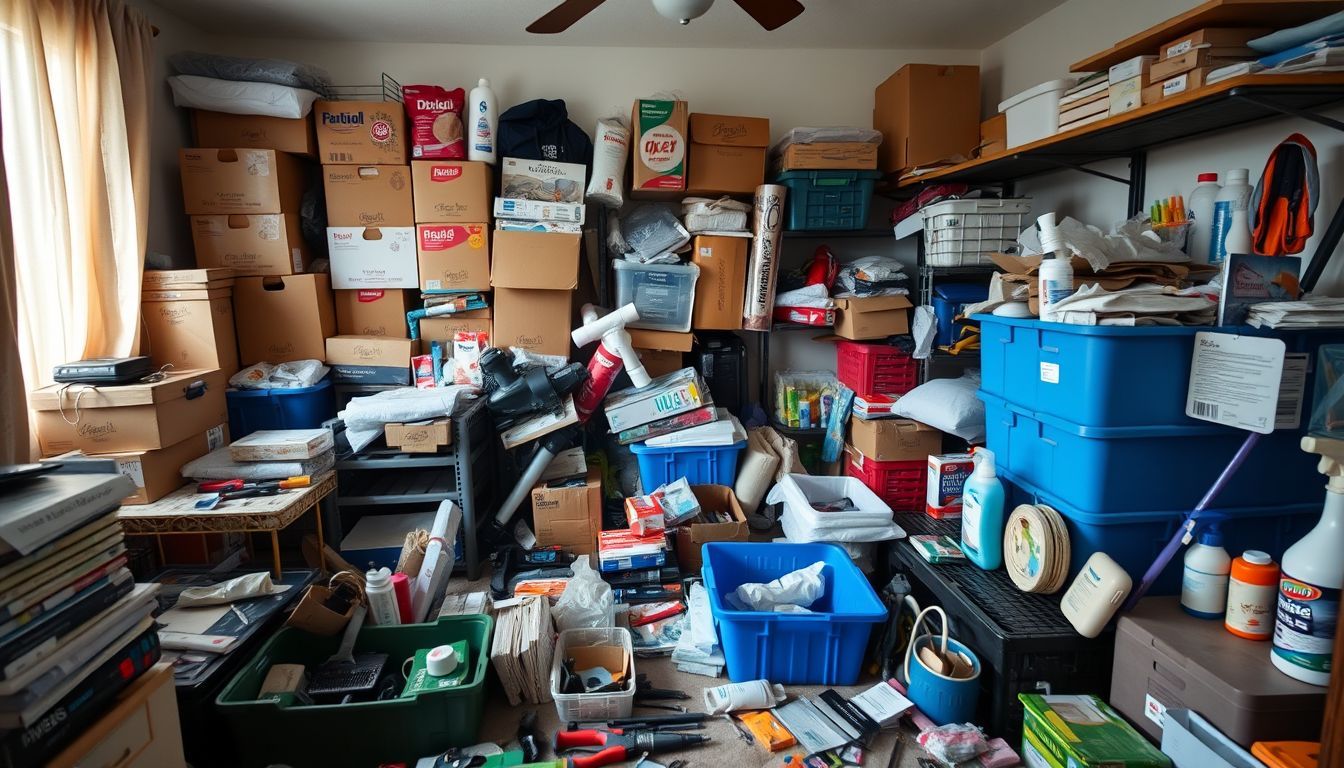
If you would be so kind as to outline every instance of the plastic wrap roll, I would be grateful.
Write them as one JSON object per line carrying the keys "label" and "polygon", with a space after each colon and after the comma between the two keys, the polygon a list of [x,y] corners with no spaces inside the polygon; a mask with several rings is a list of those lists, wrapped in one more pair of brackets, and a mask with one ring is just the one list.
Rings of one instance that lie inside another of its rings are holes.
{"label": "plastic wrap roll", "polygon": [[743,312],[745,330],[768,331],[771,326],[786,190],[784,186],[767,184],[758,187],[755,194],[752,217],[753,237],[748,272],[747,292]]}

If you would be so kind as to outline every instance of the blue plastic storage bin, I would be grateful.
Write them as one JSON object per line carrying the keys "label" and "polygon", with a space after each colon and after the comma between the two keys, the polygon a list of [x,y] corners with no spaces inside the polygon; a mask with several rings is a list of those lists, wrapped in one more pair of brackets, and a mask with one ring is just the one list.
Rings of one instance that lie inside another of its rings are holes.
{"label": "blue plastic storage bin", "polygon": [[293,429],[317,428],[336,415],[335,395],[329,376],[315,385],[306,387],[256,390],[227,390],[226,395],[231,439],[235,440],[259,430]]}
{"label": "blue plastic storage bin", "polygon": [[[1094,552],[1103,551],[1124,568],[1136,584],[1172,536],[1188,510],[1150,511],[1096,514],[1079,510],[1062,499],[1014,476],[1011,472],[1000,470],[1000,477],[1004,480],[1010,509],[1020,504],[1041,503],[1054,508],[1065,520],[1070,539],[1070,581]],[[1222,500],[1238,504],[1207,511],[1205,520],[1219,519],[1219,526],[1224,535],[1226,549],[1234,555],[1251,548],[1267,552],[1279,562],[1285,550],[1308,532],[1319,521],[1322,503],[1245,505],[1236,496],[1220,496]],[[1150,594],[1157,595],[1177,594],[1180,590],[1184,552],[1182,548],[1163,571]],[[1253,458],[1242,471],[1253,465]]]}
{"label": "blue plastic storage bin", "polygon": [[958,323],[954,320],[967,304],[982,302],[988,298],[988,285],[964,283],[941,283],[934,286],[932,300],[936,322],[936,330],[935,343],[944,346],[951,345],[958,339],[962,328],[968,326],[974,327],[975,323],[967,320]]}
{"label": "blue plastic storage bin", "polygon": [[800,171],[781,172],[775,182],[788,188],[785,203],[787,214],[784,228],[788,230],[859,230],[865,228],[876,180],[880,177],[879,171],[851,170]]}
{"label": "blue plastic storage bin", "polygon": [[717,447],[692,446],[680,447],[652,447],[639,442],[628,446],[638,459],[641,481],[645,493],[649,493],[662,485],[684,477],[693,485],[713,484],[733,487],[735,479],[739,454],[746,445],[746,440],[727,446]]}
{"label": "blue plastic storage bin", "polygon": [[[716,543],[703,544],[703,578],[720,636],[730,679],[736,682],[761,679],[783,684],[849,685],[857,682],[872,627],[886,621],[887,611],[866,578],[841,547],[827,543]],[[824,560],[825,594],[811,606],[813,613],[801,614],[740,611],[730,608],[724,597],[745,583],[764,583]]]}

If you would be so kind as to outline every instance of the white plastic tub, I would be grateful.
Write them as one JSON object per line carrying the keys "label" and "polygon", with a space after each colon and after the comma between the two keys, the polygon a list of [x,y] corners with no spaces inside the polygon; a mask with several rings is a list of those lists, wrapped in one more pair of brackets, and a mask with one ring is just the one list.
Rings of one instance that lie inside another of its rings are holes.
{"label": "white plastic tub", "polygon": [[[782,526],[788,541],[798,543],[824,541],[831,542],[870,542],[904,538],[905,533],[893,520],[891,508],[858,478],[788,474],[771,489],[765,503],[783,505]],[[821,512],[812,507],[812,502],[829,502],[847,497],[857,509],[840,512]]]}
{"label": "white plastic tub", "polygon": [[[554,653],[550,681],[550,689],[561,723],[589,721],[600,721],[631,716],[636,686],[636,675],[632,639],[629,629],[615,627],[573,629],[565,630],[559,633]],[[567,648],[574,647],[618,644],[623,647],[629,660],[629,668],[624,691],[612,693],[564,694],[560,692],[560,676]]]}
{"label": "white plastic tub", "polygon": [[1059,105],[1061,97],[1072,85],[1072,80],[1060,79],[1040,84],[1000,103],[999,111],[1007,115],[1006,146],[1010,148],[1030,143],[1053,135],[1059,131]]}

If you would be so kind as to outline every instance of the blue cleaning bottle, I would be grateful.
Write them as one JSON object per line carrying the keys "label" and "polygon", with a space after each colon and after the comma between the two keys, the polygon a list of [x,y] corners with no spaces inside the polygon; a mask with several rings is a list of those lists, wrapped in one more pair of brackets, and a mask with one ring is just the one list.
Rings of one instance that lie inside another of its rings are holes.
{"label": "blue cleaning bottle", "polygon": [[963,491],[961,548],[968,559],[984,570],[995,570],[1003,565],[1003,540],[1005,521],[1005,492],[1001,481],[997,478],[994,455],[989,449],[976,447],[973,452],[975,469],[965,483]]}

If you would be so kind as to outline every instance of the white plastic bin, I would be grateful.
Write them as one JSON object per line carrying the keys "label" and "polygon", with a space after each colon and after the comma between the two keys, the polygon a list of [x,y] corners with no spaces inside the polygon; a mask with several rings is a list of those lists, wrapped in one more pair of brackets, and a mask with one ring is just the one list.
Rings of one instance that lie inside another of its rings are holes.
{"label": "white plastic bin", "polygon": [[[550,680],[550,689],[561,723],[580,721],[599,721],[630,716],[636,689],[636,676],[632,640],[629,629],[614,627],[563,630],[559,634],[554,654]],[[613,693],[564,694],[560,692],[560,678],[567,648],[584,646],[620,644],[624,649],[630,662],[624,691]]]}
{"label": "white plastic bin", "polygon": [[[767,504],[783,504],[781,525],[789,542],[871,542],[903,538],[906,532],[893,522],[891,508],[857,478],[788,474],[771,489],[766,499]],[[833,501],[847,497],[857,509],[852,511],[823,512],[813,508],[812,503]]]}
{"label": "white plastic bin", "polygon": [[1006,147],[1011,148],[1030,143],[1053,135],[1059,131],[1059,104],[1062,96],[1073,85],[1071,80],[1061,79],[1043,83],[1020,93],[999,104],[999,111],[1006,114]]}
{"label": "white plastic bin", "polygon": [[613,264],[616,278],[616,306],[634,303],[640,314],[640,321],[628,325],[632,328],[677,332],[688,332],[691,327],[695,285],[699,274],[699,267],[693,264],[681,265],[643,264],[617,259]]}
{"label": "white plastic bin", "polygon": [[933,204],[921,209],[924,223],[925,260],[928,265],[939,267],[974,266],[992,263],[987,254],[1015,250],[1018,235],[1029,223],[1031,200],[1023,198],[1010,199],[975,199],[951,200]]}

